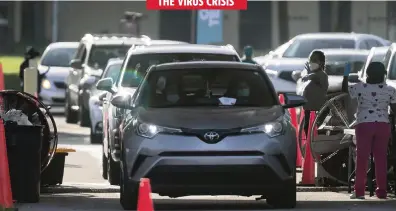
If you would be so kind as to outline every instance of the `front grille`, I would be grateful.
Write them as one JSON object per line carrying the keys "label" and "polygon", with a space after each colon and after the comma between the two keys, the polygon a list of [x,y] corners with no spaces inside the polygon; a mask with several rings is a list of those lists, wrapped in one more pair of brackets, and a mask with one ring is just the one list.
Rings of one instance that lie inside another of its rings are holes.
{"label": "front grille", "polygon": [[292,71],[283,71],[282,73],[281,71],[278,77],[285,80],[293,82],[295,82],[293,78],[292,77]]}
{"label": "front grille", "polygon": [[240,165],[224,166],[220,165],[214,166],[156,166],[145,176],[152,181],[152,184],[163,184],[186,185],[205,185],[209,186],[240,185],[257,185],[266,183],[267,184],[279,184],[280,179],[273,170],[266,166],[250,166]]}
{"label": "front grille", "polygon": [[52,101],[55,103],[65,103],[65,99],[63,98],[52,98]]}
{"label": "front grille", "polygon": [[[182,131],[184,135],[189,136],[195,136],[206,143],[211,144],[215,144],[219,142],[225,138],[226,136],[230,136],[239,134],[241,129],[242,128],[226,129],[217,129],[213,130],[209,129],[195,129],[181,128]],[[219,137],[213,140],[208,140],[205,138],[205,134],[209,132],[214,132],[218,134],[220,136]]]}
{"label": "front grille", "polygon": [[56,81],[58,82],[54,82],[55,87],[57,87],[59,89],[66,89],[66,84],[63,82]]}

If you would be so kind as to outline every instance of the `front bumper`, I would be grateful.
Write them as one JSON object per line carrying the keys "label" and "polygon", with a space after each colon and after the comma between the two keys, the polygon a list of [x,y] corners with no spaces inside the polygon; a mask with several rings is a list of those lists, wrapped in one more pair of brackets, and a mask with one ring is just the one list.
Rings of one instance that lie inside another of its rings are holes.
{"label": "front bumper", "polygon": [[39,96],[41,100],[45,105],[52,106],[64,106],[65,102],[65,89],[60,89],[56,88],[50,89],[45,89],[41,88],[41,90]]}
{"label": "front bumper", "polygon": [[137,182],[142,178],[150,178],[153,191],[165,195],[195,195],[210,194],[219,195],[223,194],[242,195],[267,194],[266,192],[276,190],[295,179],[296,142],[294,129],[289,129],[284,135],[274,138],[270,138],[265,134],[256,134],[240,136],[230,136],[215,144],[208,144],[195,137],[191,137],[159,134],[154,139],[146,139],[132,134],[128,140],[123,142],[125,146],[125,161],[130,181]]}

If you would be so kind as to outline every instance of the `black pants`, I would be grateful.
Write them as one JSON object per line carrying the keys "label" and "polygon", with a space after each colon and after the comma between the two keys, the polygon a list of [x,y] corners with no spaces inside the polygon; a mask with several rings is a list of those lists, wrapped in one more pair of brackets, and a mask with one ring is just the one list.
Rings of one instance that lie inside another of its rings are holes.
{"label": "black pants", "polygon": [[311,110],[304,110],[304,131],[306,135],[307,137],[308,135],[309,126],[310,116]]}

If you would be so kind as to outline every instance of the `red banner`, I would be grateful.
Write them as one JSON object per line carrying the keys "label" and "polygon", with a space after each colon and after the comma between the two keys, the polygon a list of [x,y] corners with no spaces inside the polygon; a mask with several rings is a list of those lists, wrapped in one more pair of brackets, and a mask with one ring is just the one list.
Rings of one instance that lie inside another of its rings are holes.
{"label": "red banner", "polygon": [[212,10],[210,9],[217,10],[247,10],[247,0],[146,0],[146,6],[147,10]]}

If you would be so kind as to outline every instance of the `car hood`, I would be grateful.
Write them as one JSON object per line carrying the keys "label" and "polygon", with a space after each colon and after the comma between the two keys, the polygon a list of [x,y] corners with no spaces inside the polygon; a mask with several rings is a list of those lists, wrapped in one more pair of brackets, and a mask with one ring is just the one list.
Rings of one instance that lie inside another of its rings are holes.
{"label": "car hood", "polygon": [[40,74],[44,74],[45,72],[45,77],[51,79],[56,79],[64,81],[69,74],[69,71],[70,67],[64,67],[44,66],[40,66],[38,67]]}
{"label": "car hood", "polygon": [[295,58],[275,58],[269,60],[264,63],[263,67],[266,69],[274,70],[279,71],[289,71],[300,70],[304,69],[307,59]]}
{"label": "car hood", "polygon": [[146,109],[139,106],[137,114],[140,121],[161,126],[176,128],[201,129],[220,129],[243,128],[260,125],[268,122],[273,121],[283,114],[283,109],[280,105],[268,108],[244,107],[204,107],[172,108],[150,108]]}

